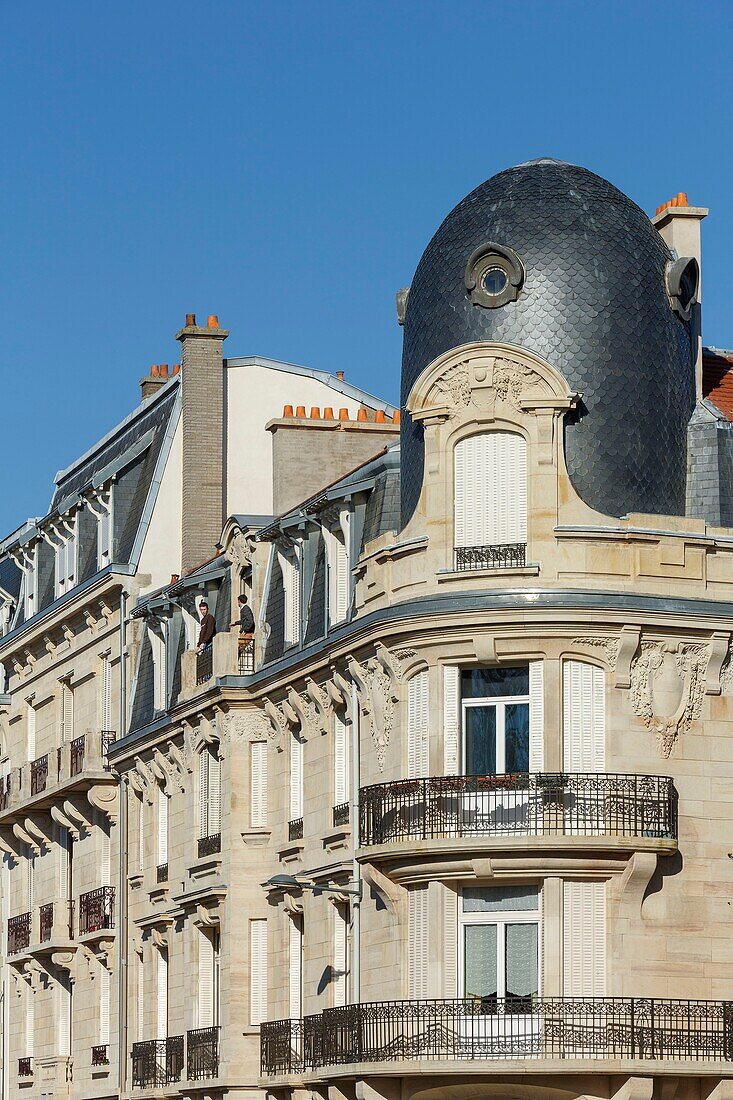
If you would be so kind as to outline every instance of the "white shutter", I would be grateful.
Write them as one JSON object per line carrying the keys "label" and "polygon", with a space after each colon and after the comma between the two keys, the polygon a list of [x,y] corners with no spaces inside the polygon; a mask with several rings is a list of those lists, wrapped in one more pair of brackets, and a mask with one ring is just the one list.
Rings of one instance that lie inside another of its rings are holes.
{"label": "white shutter", "polygon": [[290,738],[290,821],[297,820],[303,817],[303,742],[293,733]]}
{"label": "white shutter", "polygon": [[443,728],[444,750],[444,775],[457,775],[459,771],[460,706],[460,669],[456,666],[444,666],[443,673]]}
{"label": "white shutter", "polygon": [[198,961],[199,965],[198,986],[198,1028],[207,1028],[213,1026],[214,1004],[214,951],[213,944],[210,938],[200,931]]}
{"label": "white shutter", "polygon": [[450,998],[457,997],[458,980],[458,895],[450,884],[443,883],[444,914],[443,919],[443,947],[444,987],[443,996]]}
{"label": "white shutter", "polygon": [[429,956],[428,927],[428,889],[427,885],[413,887],[408,894],[408,999],[422,999],[427,997]]}
{"label": "white shutter", "polygon": [[454,510],[455,546],[490,545],[527,542],[527,460],[525,439],[517,433],[496,431],[472,436],[458,442],[454,454],[455,500]]}
{"label": "white shutter", "polygon": [[70,1057],[71,1023],[71,985],[68,976],[64,977],[63,974],[58,979],[57,994],[58,1056],[63,1057]]}
{"label": "white shutter", "polygon": [[157,973],[157,1039],[163,1039],[167,1037],[168,1017],[168,955],[167,950],[158,950]]}
{"label": "white shutter", "polygon": [[144,1041],[145,1037],[145,966],[142,952],[138,954],[137,977],[137,1041]]}
{"label": "white shutter", "polygon": [[141,871],[143,869],[145,860],[145,804],[143,796],[141,794],[138,798],[138,866]]}
{"label": "white shutter", "polygon": [[168,861],[168,798],[162,788],[158,786],[158,794],[157,798],[158,806],[157,823],[158,827],[157,840],[157,865],[165,865]]}
{"label": "white shutter", "polygon": [[221,761],[213,750],[209,755],[209,798],[208,823],[209,835],[215,835],[221,832]]}
{"label": "white shutter", "polygon": [[542,772],[544,765],[544,702],[543,661],[539,660],[529,661],[529,692],[530,696],[529,731],[529,766],[531,772]]}
{"label": "white shutter", "polygon": [[209,835],[208,827],[209,791],[209,774],[210,754],[205,747],[199,754],[199,837],[202,838]]}
{"label": "white shutter", "polygon": [[300,1019],[302,1015],[302,964],[303,934],[302,917],[298,916],[289,917],[289,1015],[291,1019]]}
{"label": "white shutter", "polygon": [[23,1057],[33,1057],[34,1051],[34,1023],[35,1011],[34,992],[30,985],[26,985],[25,1016],[25,1049]]}
{"label": "white shutter", "polygon": [[111,731],[111,664],[109,654],[102,657],[101,684],[101,727],[103,731]]}
{"label": "white shutter", "polygon": [[57,825],[58,831],[59,878],[59,886],[58,895],[65,906],[70,895],[69,892],[69,836],[68,829]]}
{"label": "white shutter", "polygon": [[297,644],[300,639],[300,565],[297,548],[293,548],[291,556],[279,553],[283,581],[285,600],[285,640],[287,644]]}
{"label": "white shutter", "polygon": [[32,913],[34,906],[34,887],[35,865],[35,856],[28,845],[26,864],[27,876],[27,887],[28,911]]}
{"label": "white shutter", "polygon": [[27,707],[27,758],[29,762],[35,760],[36,756],[36,714],[35,707],[29,703]]}
{"label": "white shutter", "polygon": [[251,828],[265,828],[267,824],[267,799],[268,767],[267,742],[253,742],[250,747],[251,777]]}
{"label": "white shutter", "polygon": [[100,965],[99,974],[99,994],[100,998],[99,1005],[99,1043],[107,1046],[110,1042],[110,992],[111,976],[109,971],[106,966]]}
{"label": "white shutter", "polygon": [[565,881],[563,896],[563,942],[564,996],[605,996],[606,931],[605,898],[605,882],[587,882]]}
{"label": "white shutter", "polygon": [[340,622],[345,619],[348,612],[348,557],[347,548],[337,535],[333,543],[335,559],[336,579],[335,588],[336,604],[334,622]]}
{"label": "white shutter", "polygon": [[250,927],[250,1021],[253,1026],[258,1025],[267,1019],[267,987],[268,965],[267,919],[254,919],[249,921]]}
{"label": "white shutter", "polygon": [[567,772],[601,772],[605,765],[605,674],[601,668],[582,661],[568,660],[563,663],[563,737],[564,767]]}
{"label": "white shutter", "polygon": [[428,695],[429,687],[428,670],[423,670],[411,678],[408,684],[408,717],[407,724],[408,754],[408,778],[417,778],[426,777],[429,773]]}
{"label": "white shutter", "polygon": [[333,908],[333,965],[334,969],[333,984],[333,1006],[342,1006],[346,1004],[347,996],[347,937],[348,919],[346,906],[338,905]]}
{"label": "white shutter", "polygon": [[109,829],[109,825],[104,822],[101,826],[102,850],[100,873],[101,880],[99,885],[106,886],[111,886],[111,841]]}
{"label": "white shutter", "polygon": [[63,681],[61,689],[62,693],[62,742],[72,741],[74,728],[73,719],[73,691],[68,682]]}
{"label": "white shutter", "polygon": [[349,753],[348,737],[349,727],[340,713],[335,713],[334,718],[334,805],[340,805],[349,801],[349,777],[348,773]]}

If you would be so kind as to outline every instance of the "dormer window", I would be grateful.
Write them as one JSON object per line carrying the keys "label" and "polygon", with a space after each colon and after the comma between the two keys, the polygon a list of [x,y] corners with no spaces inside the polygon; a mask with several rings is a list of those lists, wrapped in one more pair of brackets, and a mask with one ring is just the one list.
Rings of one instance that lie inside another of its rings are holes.
{"label": "dormer window", "polygon": [[77,532],[76,517],[72,518],[65,517],[61,520],[59,524],[49,535],[49,540],[54,547],[55,555],[56,596],[57,598],[73,587],[76,583],[77,563]]}
{"label": "dormer window", "polygon": [[325,541],[328,567],[328,618],[329,626],[333,626],[346,620],[351,606],[350,537],[350,512],[344,508],[332,526],[323,526],[323,533]]}
{"label": "dormer window", "polygon": [[283,579],[284,599],[284,642],[286,647],[300,644],[301,634],[301,601],[300,597],[301,577],[301,548],[297,543],[284,549],[278,549],[278,555]]}
{"label": "dormer window", "polygon": [[454,455],[454,556],[454,569],[459,570],[517,567],[525,565],[527,534],[527,459],[525,438],[514,432],[496,431],[477,434],[458,441]]}
{"label": "dormer window", "polygon": [[104,569],[112,559],[112,494],[111,489],[98,497],[95,503],[97,511],[97,523],[98,569]]}
{"label": "dormer window", "polygon": [[25,549],[22,565],[24,577],[23,589],[24,611],[24,618],[27,622],[37,611],[38,594],[37,543]]}

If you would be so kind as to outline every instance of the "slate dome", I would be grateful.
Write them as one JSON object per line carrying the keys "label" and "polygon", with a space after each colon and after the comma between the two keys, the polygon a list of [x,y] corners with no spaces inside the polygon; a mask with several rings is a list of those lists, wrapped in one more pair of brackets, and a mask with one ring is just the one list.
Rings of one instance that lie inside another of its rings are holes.
{"label": "slate dome", "polygon": [[[582,499],[594,509],[618,517],[630,512],[681,515],[685,511],[686,427],[696,401],[691,321],[684,320],[671,309],[664,275],[673,255],[644,212],[612,184],[583,168],[543,157],[500,172],[470,193],[447,216],[425,250],[411,284],[404,321],[402,405],[422,371],[441,353],[473,341],[510,343],[535,352],[557,368],[582,398],[578,410],[565,418],[565,454],[570,479]],[[487,241],[508,249],[520,259],[524,277],[516,298],[494,309],[472,303],[464,281],[468,259]],[[414,512],[421,490],[424,460],[422,429],[404,414],[402,430],[402,525]]]}

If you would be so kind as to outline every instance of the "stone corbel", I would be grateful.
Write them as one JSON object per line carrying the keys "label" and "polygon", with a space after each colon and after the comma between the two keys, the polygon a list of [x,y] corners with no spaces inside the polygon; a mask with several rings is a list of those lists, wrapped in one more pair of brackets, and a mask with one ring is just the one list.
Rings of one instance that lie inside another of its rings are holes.
{"label": "stone corbel", "polygon": [[182,779],[184,779],[188,771],[183,754],[176,744],[171,743],[169,747],[169,755],[172,761],[177,768]]}
{"label": "stone corbel", "polygon": [[33,838],[40,847],[50,850],[53,841],[51,836],[44,831],[33,817],[29,816],[25,818],[24,824],[25,832]]}
{"label": "stone corbel", "polygon": [[654,1089],[654,1082],[652,1077],[628,1077],[613,1095],[612,1100],[652,1100]]}
{"label": "stone corbel", "polygon": [[306,680],[306,692],[308,696],[313,703],[318,713],[323,734],[327,731],[332,711],[331,703],[328,696],[311,677]]}
{"label": "stone corbel", "polygon": [[405,888],[395,883],[370,863],[364,863],[361,869],[362,877],[365,883],[375,892],[394,919],[398,923],[402,920],[403,912],[402,902],[406,894]]}
{"label": "stone corbel", "polygon": [[308,716],[303,705],[303,701],[291,686],[288,691],[287,703],[283,704],[283,710],[287,705],[294,715],[296,720],[297,726],[299,724],[301,739],[306,742],[310,731],[309,726]]}
{"label": "stone corbel", "polygon": [[329,697],[335,706],[344,709],[347,721],[353,722],[351,685],[347,679],[336,669],[333,670],[332,680],[328,681],[326,685],[326,689]]}
{"label": "stone corbel", "polygon": [[98,962],[107,970],[111,970],[112,966],[112,958],[115,944],[115,940],[110,938],[97,941],[94,948],[94,954]]}
{"label": "stone corbel", "polygon": [[154,800],[153,793],[156,783],[146,763],[139,757],[136,762],[136,769],[142,780],[144,785],[144,792],[147,803],[152,806]]}
{"label": "stone corbel", "polygon": [[269,727],[268,732],[278,752],[282,752],[284,747],[287,721],[282,713],[269,698],[264,698],[264,711],[269,723]]}
{"label": "stone corbel", "polygon": [[153,753],[153,766],[157,767],[161,780],[172,794],[177,789],[182,793],[184,789],[181,777],[177,769],[165,755],[156,747]]}
{"label": "stone corbel", "polygon": [[90,831],[93,823],[92,816],[86,812],[86,808],[80,799],[67,799],[64,803],[62,808],[66,816],[77,822],[79,827],[86,831]]}
{"label": "stone corbel", "polygon": [[168,949],[168,928],[151,927],[150,932],[150,939],[152,943],[158,950]]}
{"label": "stone corbel", "polygon": [[68,972],[72,981],[76,979],[76,951],[63,950],[51,953],[51,961],[56,968]]}
{"label": "stone corbel", "polygon": [[140,795],[144,795],[145,791],[145,786],[139,773],[134,769],[126,774],[125,781],[130,788]]}
{"label": "stone corbel", "polygon": [[57,805],[51,806],[51,816],[54,821],[63,828],[67,829],[70,835],[75,841],[79,841],[80,837],[80,831],[78,827]]}
{"label": "stone corbel", "polygon": [[41,988],[41,984],[43,980],[48,978],[47,973],[35,959],[29,959],[24,962],[23,969],[25,978],[34,994]]}
{"label": "stone corbel", "polygon": [[116,787],[105,785],[98,785],[91,788],[87,791],[87,797],[90,805],[105,814],[110,824],[115,825],[118,815],[118,800]]}
{"label": "stone corbel", "polygon": [[196,908],[196,916],[194,923],[199,927],[214,928],[218,928],[220,924],[219,912],[218,909],[209,909],[204,905],[199,903]]}
{"label": "stone corbel", "polygon": [[562,414],[575,407],[580,395],[575,393],[566,398],[552,397],[540,398],[522,397],[519,402],[521,410],[535,413],[537,429],[538,457],[539,464],[552,465],[555,460],[555,450],[556,426]]}
{"label": "stone corbel", "polygon": [[0,829],[0,852],[10,857],[16,864],[19,860],[19,855],[13,842],[14,834],[11,826],[2,826]]}
{"label": "stone corbel", "polygon": [[619,886],[619,915],[626,918],[632,922],[636,922],[641,918],[643,902],[647,888],[657,865],[657,853],[645,852],[634,852],[631,857],[623,874]]}
{"label": "stone corbel", "polygon": [[616,662],[615,688],[629,688],[631,683],[631,667],[633,659],[639,647],[641,635],[640,628],[632,626],[625,626],[621,628],[618,654]]}
{"label": "stone corbel", "polygon": [[281,707],[284,718],[291,728],[293,728],[301,726],[300,718],[297,712],[287,700],[282,700]]}
{"label": "stone corbel", "polygon": [[722,690],[721,677],[721,670],[728,654],[731,640],[731,634],[727,632],[714,632],[710,640],[710,652],[705,675],[705,694],[712,695],[720,695]]}
{"label": "stone corbel", "polygon": [[284,893],[282,902],[285,912],[292,916],[297,916],[302,915],[304,910],[303,897],[302,893],[297,896],[291,893]]}
{"label": "stone corbel", "polygon": [[40,856],[40,846],[32,836],[28,834],[22,826],[17,822],[13,824],[13,830],[15,835],[20,841],[29,846],[34,855]]}

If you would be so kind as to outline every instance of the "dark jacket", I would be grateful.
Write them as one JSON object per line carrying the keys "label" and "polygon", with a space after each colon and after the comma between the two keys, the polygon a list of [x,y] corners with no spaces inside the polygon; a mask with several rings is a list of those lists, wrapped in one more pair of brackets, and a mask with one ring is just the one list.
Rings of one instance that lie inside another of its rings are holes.
{"label": "dark jacket", "polygon": [[245,634],[249,634],[254,633],[255,627],[255,622],[252,610],[247,603],[240,607],[240,617],[239,621],[240,633]]}
{"label": "dark jacket", "polygon": [[216,622],[214,616],[208,611],[201,620],[199,636],[197,646],[205,646],[211,643],[213,637],[216,633]]}

